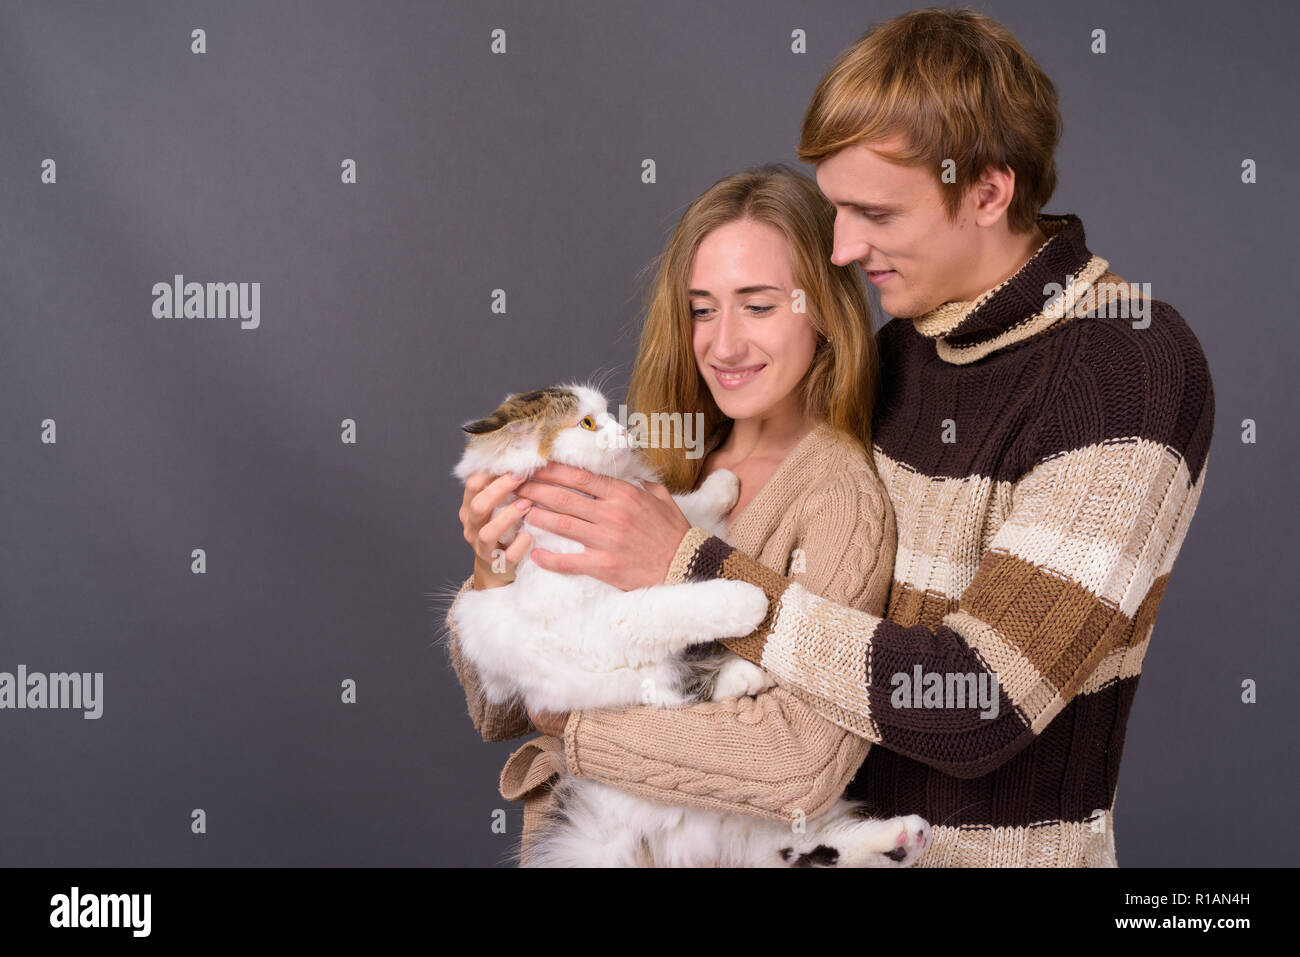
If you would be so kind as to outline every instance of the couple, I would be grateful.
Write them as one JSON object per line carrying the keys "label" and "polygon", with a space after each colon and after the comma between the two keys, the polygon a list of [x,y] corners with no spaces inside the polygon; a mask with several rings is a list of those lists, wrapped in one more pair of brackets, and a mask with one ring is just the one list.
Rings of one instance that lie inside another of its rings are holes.
{"label": "couple", "polygon": [[[629,411],[704,412],[707,455],[688,460],[683,449],[647,450],[668,486],[646,488],[552,463],[525,481],[477,472],[467,484],[460,515],[477,560],[464,589],[506,585],[532,542],[519,535],[493,571],[493,551],[526,511],[494,509],[513,491],[536,526],[579,541],[582,554],[530,553],[543,568],[589,575],[623,589],[723,577],[762,586],[772,607],[756,632],[723,644],[771,673],[778,686],[755,696],[669,709],[634,707],[553,715],[485,705],[473,669],[448,645],[477,730],[488,741],[544,732],[514,753],[501,774],[502,795],[525,802],[524,850],[550,798],[548,780],[563,769],[661,802],[793,820],[823,812],[840,796],[866,802],[877,818],[919,814],[932,828],[918,866],[1116,866],[1112,816],[1125,727],[1161,597],[1201,493],[1215,408],[1207,364],[1197,340],[1174,308],[1138,294],[1086,247],[1079,217],[1041,213],[1054,188],[1060,120],[1053,84],[1004,26],[970,11],[920,10],[875,27],[837,60],[819,86],[804,121],[797,155],[816,167],[816,183],[784,166],[765,166],[721,180],[687,208],[661,260],[628,396]],[[742,482],[724,541],[688,524],[667,493],[687,491],[718,467],[732,469]],[[873,339],[855,264],[878,289],[890,320]]]}

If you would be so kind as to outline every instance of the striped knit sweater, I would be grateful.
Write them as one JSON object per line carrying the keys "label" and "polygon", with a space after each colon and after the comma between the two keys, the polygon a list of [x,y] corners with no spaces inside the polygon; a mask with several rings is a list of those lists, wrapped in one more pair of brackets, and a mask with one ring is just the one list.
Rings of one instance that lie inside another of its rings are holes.
{"label": "striped knit sweater", "polygon": [[[921,866],[1114,866],[1113,813],[1125,728],[1156,615],[1203,485],[1215,409],[1208,365],[1197,340],[1177,311],[1159,300],[1124,302],[1130,288],[1087,248],[1078,216],[1040,216],[1047,241],[1014,276],[971,302],[951,302],[920,318],[891,320],[878,334],[884,380],[872,451],[894,507],[899,542],[885,618],[826,602],[697,527],[685,535],[672,564],[667,583],[724,577],[763,586],[772,604],[768,617],[753,634],[727,643],[825,716],[874,743],[846,795],[868,801],[879,816],[919,813],[935,827]],[[932,675],[996,676],[997,717],[978,707],[916,707],[916,697],[899,697],[900,675],[917,676]],[[572,717],[565,737],[571,766],[581,763],[582,734]],[[1053,282],[1064,290],[1048,300]]]}

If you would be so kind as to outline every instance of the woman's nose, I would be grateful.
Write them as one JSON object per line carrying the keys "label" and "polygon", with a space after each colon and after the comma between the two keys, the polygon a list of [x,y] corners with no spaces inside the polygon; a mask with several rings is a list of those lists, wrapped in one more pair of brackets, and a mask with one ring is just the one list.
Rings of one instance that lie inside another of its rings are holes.
{"label": "woman's nose", "polygon": [[722,311],[717,321],[713,346],[715,355],[723,361],[738,357],[743,350],[743,337],[739,319],[728,311]]}

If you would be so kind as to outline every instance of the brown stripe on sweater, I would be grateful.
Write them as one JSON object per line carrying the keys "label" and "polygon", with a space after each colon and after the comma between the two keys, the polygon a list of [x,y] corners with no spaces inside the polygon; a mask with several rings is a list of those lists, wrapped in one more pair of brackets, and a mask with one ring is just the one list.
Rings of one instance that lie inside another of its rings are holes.
{"label": "brown stripe on sweater", "polygon": [[958,610],[960,599],[952,598],[932,592],[921,590],[895,579],[891,583],[891,589],[888,601],[888,618],[900,624],[907,626],[920,624],[932,629],[939,627],[942,623],[944,616]]}
{"label": "brown stripe on sweater", "polygon": [[710,537],[708,532],[698,527],[692,526],[684,535],[671,561],[664,583],[668,585],[680,584],[686,581],[691,567],[695,560],[695,554],[698,547]]}
{"label": "brown stripe on sweater", "polygon": [[[1133,618],[1132,625],[1122,634],[1115,636],[1115,643],[1095,672],[1080,690],[1084,693],[1109,681],[1135,676],[1140,673],[1145,647],[1141,647],[1142,655],[1134,656],[1133,651],[1148,640],[1169,578],[1169,572],[1156,578]],[[960,600],[923,592],[895,580],[891,584],[888,618],[903,626],[921,625],[932,630],[943,626],[945,617],[959,612]],[[1001,673],[1000,681],[1007,682],[1010,676],[999,659],[976,641],[972,642],[987,667]],[[974,637],[974,633],[966,633],[968,640]],[[1007,655],[1017,654],[1008,648]]]}
{"label": "brown stripe on sweater", "polygon": [[790,579],[781,576],[737,549],[726,546],[727,552],[721,562],[718,577],[729,580],[748,581],[761,587],[769,601],[768,614],[751,635],[721,641],[728,649],[754,663],[761,665],[764,647],[771,632],[778,612],[781,596],[792,583]]}
{"label": "brown stripe on sweater", "polygon": [[1156,616],[1162,602],[1171,573],[1166,572],[1155,579],[1133,617],[1133,626],[1129,633],[1125,647],[1131,647],[1148,638],[1154,627]]}
{"label": "brown stripe on sweater", "polygon": [[[1017,557],[991,551],[985,555],[961,608],[1000,633],[1055,688],[1061,688],[1073,679],[1090,656],[1096,661],[1111,649],[1111,643],[1098,641],[1105,631],[1119,636],[1132,625],[1113,604],[1106,603],[1077,582],[1051,574]],[[1112,627],[1119,618],[1120,628]]]}
{"label": "brown stripe on sweater", "polygon": [[721,539],[715,536],[709,536],[698,544],[686,572],[686,581],[705,581],[723,577],[722,573],[723,561],[734,550]]}

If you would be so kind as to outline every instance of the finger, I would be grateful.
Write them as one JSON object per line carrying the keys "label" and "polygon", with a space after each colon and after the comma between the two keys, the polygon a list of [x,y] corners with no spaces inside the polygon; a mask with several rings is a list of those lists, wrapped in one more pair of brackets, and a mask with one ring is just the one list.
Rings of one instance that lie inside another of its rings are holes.
{"label": "finger", "polygon": [[492,518],[481,527],[479,535],[481,539],[492,545],[503,539],[510,530],[520,525],[526,517],[528,512],[517,507],[521,502],[526,505],[531,504],[523,500],[519,500],[503,508]]}
{"label": "finger", "polygon": [[472,500],[487,483],[488,473],[480,471],[473,473],[466,479],[463,492],[462,503],[458,515],[459,520],[464,524],[469,520]]}
{"label": "finger", "polygon": [[520,498],[527,499],[553,512],[569,515],[587,522],[599,522],[601,515],[600,501],[565,487],[531,479],[517,486],[516,492]]}
{"label": "finger", "polygon": [[505,551],[505,557],[508,566],[513,566],[519,563],[533,545],[531,533],[521,532]]}
{"label": "finger", "polygon": [[557,553],[541,548],[533,548],[528,553],[528,557],[541,568],[564,574],[590,574],[596,569],[591,555],[584,553]]}
{"label": "finger", "polygon": [[582,493],[599,499],[607,496],[615,480],[608,476],[599,475],[588,470],[550,461],[533,472],[533,477],[541,481],[567,487]]}
{"label": "finger", "polygon": [[598,549],[609,550],[612,546],[609,533],[599,524],[565,514],[559,511],[549,511],[544,508],[535,507],[528,512],[528,521],[538,529],[551,532],[579,543],[588,549]]}
{"label": "finger", "polygon": [[466,499],[471,498],[484,488],[492,479],[492,473],[485,470],[480,470],[473,473],[466,479],[465,486]]}
{"label": "finger", "polygon": [[533,548],[528,552],[528,557],[540,567],[550,571],[562,572],[567,570],[561,567],[561,563],[557,560],[565,556],[540,548]]}
{"label": "finger", "polygon": [[471,500],[469,507],[470,518],[476,527],[481,527],[488,519],[496,508],[501,505],[510,494],[516,490],[523,480],[507,472],[496,477]]}

